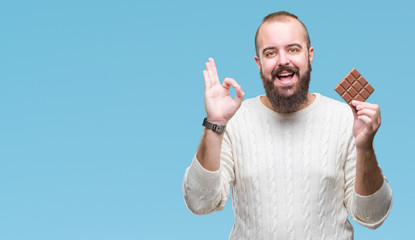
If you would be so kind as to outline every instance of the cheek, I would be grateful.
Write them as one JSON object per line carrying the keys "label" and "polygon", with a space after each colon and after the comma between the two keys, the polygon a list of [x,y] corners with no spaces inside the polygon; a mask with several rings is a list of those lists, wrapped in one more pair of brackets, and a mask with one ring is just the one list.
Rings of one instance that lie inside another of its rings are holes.
{"label": "cheek", "polygon": [[293,61],[293,64],[299,68],[300,69],[300,73],[303,74],[307,71],[308,65],[308,59],[302,58],[300,59],[296,60],[298,61]]}
{"label": "cheek", "polygon": [[262,70],[264,74],[270,74],[270,71],[271,73],[274,69],[275,64],[272,63],[272,61],[267,60],[269,61],[264,61],[262,64]]}

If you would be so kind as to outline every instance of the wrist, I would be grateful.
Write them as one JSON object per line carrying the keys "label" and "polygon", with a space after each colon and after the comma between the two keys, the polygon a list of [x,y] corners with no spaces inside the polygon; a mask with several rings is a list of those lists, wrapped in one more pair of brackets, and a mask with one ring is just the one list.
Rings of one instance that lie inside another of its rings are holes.
{"label": "wrist", "polygon": [[360,148],[356,147],[356,153],[358,161],[358,163],[360,159],[361,160],[374,159],[375,153],[374,148]]}
{"label": "wrist", "polygon": [[372,143],[368,144],[360,145],[356,145],[356,151],[358,151],[364,153],[370,153],[374,152],[374,148]]}
{"label": "wrist", "polygon": [[222,120],[209,118],[208,115],[205,119],[210,123],[217,125],[224,126],[226,126],[228,122],[227,120]]}
{"label": "wrist", "polygon": [[218,124],[211,122],[206,118],[204,118],[202,125],[207,129],[209,129],[217,133],[221,133],[225,132],[226,128],[226,124],[224,125],[221,124],[223,123]]}

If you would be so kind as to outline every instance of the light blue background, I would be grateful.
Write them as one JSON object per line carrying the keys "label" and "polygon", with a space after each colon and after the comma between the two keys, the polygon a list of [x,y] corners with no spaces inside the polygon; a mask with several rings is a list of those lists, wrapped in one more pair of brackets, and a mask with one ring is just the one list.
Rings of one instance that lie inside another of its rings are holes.
{"label": "light blue background", "polygon": [[414,30],[413,4],[408,1],[256,1],[119,1],[17,1],[0,3],[0,239],[79,240],[134,239],[226,239],[234,222],[230,201],[224,211],[205,216],[197,216],[190,213],[184,204],[181,189],[183,175],[195,152],[201,136],[204,113],[202,69],[208,57],[215,57],[221,79],[227,76],[235,78],[243,88],[248,98],[264,93],[254,58],[254,34],[264,16],[272,11],[285,10],[295,13],[307,25],[315,51],[311,84],[311,91],[341,100],[332,88],[355,66],[376,89],[368,101],[380,104],[382,113],[382,124],[375,141],[377,156],[394,192],[394,204],[390,216],[379,229],[372,231],[354,224],[356,239],[410,239],[413,234],[414,170],[413,146],[414,126]]}

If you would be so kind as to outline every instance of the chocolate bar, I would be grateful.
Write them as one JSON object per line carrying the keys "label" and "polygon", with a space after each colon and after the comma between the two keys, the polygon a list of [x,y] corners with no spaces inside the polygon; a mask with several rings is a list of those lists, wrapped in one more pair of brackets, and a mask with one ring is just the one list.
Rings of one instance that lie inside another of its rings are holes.
{"label": "chocolate bar", "polygon": [[350,104],[352,100],[364,101],[373,93],[374,89],[363,77],[354,67],[339,84],[335,87],[335,91],[349,104]]}

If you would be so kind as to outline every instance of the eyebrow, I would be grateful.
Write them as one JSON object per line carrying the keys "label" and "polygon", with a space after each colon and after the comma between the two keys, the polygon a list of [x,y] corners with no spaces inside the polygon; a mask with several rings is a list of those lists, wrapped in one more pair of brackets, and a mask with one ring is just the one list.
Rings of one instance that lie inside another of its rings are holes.
{"label": "eyebrow", "polygon": [[[302,46],[301,45],[296,43],[291,43],[293,44],[289,44],[288,47],[297,47],[301,49],[302,49]],[[268,47],[267,47],[263,49],[262,53],[264,54],[267,50],[274,49],[276,48],[272,46]]]}
{"label": "eyebrow", "polygon": [[276,48],[274,47],[267,47],[263,49],[262,53],[264,54],[267,50],[274,49]]}
{"label": "eyebrow", "polygon": [[294,47],[295,46],[301,49],[302,49],[302,46],[300,44],[294,43],[292,44],[287,45],[290,47]]}

